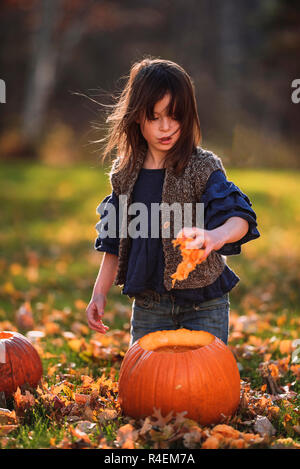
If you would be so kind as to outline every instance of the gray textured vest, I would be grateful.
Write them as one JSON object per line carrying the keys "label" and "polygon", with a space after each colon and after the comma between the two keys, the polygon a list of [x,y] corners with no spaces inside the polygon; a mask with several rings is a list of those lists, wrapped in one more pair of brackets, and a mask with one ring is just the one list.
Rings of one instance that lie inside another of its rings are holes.
{"label": "gray textured vest", "polygon": [[[200,201],[209,177],[214,170],[221,170],[226,175],[221,159],[212,152],[197,147],[197,152],[192,154],[181,176],[176,176],[172,169],[166,169],[162,193],[162,201],[168,204],[179,203],[192,203],[193,213],[193,221],[197,220],[195,203]],[[213,250],[204,262],[196,266],[186,279],[175,283],[175,289],[199,288],[212,284],[222,272],[225,266],[225,258]],[[118,171],[120,157],[116,158],[113,162],[109,176],[112,188],[117,196],[127,195],[128,208],[132,201],[132,191],[144,161],[145,153],[141,153],[133,171],[129,173],[127,168]],[[171,274],[175,272],[182,259],[180,250],[172,245],[172,238],[165,234],[162,238],[165,265],[164,276],[164,285],[167,290],[171,290],[172,284]],[[132,238],[128,237],[120,237],[118,267],[114,284],[122,287],[125,283],[129,256]],[[174,220],[161,210],[161,234],[166,230],[172,234],[174,230]],[[132,217],[127,212],[127,225],[125,215],[122,221],[122,233],[125,233]]]}

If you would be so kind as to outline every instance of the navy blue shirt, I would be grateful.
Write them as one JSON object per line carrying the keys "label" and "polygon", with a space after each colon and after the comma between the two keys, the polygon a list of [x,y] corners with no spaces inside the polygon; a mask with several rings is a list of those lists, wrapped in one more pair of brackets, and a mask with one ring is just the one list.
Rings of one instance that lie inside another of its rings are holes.
{"label": "navy blue shirt", "polygon": [[[216,170],[210,176],[200,202],[204,203],[204,228],[210,230],[219,227],[229,218],[235,216],[246,219],[249,223],[249,229],[245,236],[236,242],[226,244],[217,252],[223,255],[235,255],[241,253],[241,245],[260,236],[257,227],[256,215],[251,207],[252,205],[248,197],[233,182],[229,182],[221,170]],[[156,290],[159,294],[168,292],[163,284],[163,277],[165,265],[162,241],[161,237],[153,238],[149,237],[132,239],[126,278],[122,293],[130,297],[146,289]],[[193,302],[200,302],[220,297],[231,290],[237,284],[240,279],[226,264],[224,270],[216,280],[211,284],[201,288],[185,289],[180,290],[175,288],[170,291],[175,297],[175,303],[184,304],[188,301]],[[148,230],[150,233],[151,211],[151,203],[161,203],[165,169],[151,169],[141,168],[133,189],[133,202],[141,202],[147,205],[149,217],[148,222]],[[118,255],[119,245],[119,238],[103,238],[99,235],[95,241],[94,246],[96,250]],[[105,197],[102,203],[112,203],[116,208],[118,215],[118,198],[113,190],[110,195]],[[100,225],[102,218],[108,214],[106,210],[100,218]]]}

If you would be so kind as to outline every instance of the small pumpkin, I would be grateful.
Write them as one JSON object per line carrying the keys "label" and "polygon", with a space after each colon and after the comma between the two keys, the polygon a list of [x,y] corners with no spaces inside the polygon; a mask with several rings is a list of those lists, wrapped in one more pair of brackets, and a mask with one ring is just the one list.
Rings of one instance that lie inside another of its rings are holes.
{"label": "small pumpkin", "polygon": [[34,387],[38,384],[43,373],[41,360],[37,352],[28,339],[19,333],[11,331],[2,331],[0,334],[0,392],[4,392],[7,397],[13,394],[18,388],[27,385]]}
{"label": "small pumpkin", "polygon": [[152,332],[139,339],[129,348],[124,357],[120,370],[118,399],[122,410],[124,414],[135,418],[142,418],[153,414],[154,408],[160,408],[163,416],[173,410],[174,415],[178,412],[187,411],[186,417],[193,419],[204,425],[220,422],[224,416],[231,416],[238,407],[240,399],[240,377],[236,361],[231,351],[220,339],[205,331],[198,331],[181,328],[176,330],[167,330]]}

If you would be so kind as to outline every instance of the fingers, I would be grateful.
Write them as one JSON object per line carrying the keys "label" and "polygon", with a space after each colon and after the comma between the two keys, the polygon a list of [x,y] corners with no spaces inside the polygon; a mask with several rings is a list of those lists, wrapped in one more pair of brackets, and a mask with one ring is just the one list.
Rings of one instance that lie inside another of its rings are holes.
{"label": "fingers", "polygon": [[194,238],[193,242],[191,243],[195,243],[194,247],[198,247],[200,246],[199,241],[203,242],[204,241],[205,231],[204,229],[196,227],[184,227],[179,231],[177,235],[177,238],[182,238],[180,237],[187,238]]}
{"label": "fingers", "polygon": [[105,333],[109,328],[108,326],[104,325],[102,321],[101,320],[97,322],[90,320],[88,322],[89,327],[94,330],[101,333]]}
{"label": "fingers", "polygon": [[187,243],[186,246],[187,249],[199,249],[205,247],[205,241],[202,235],[198,236],[196,236],[194,240]]}
{"label": "fingers", "polygon": [[96,326],[92,326],[90,323],[89,326],[91,329],[96,331],[97,332],[105,334],[109,328],[109,327],[105,325],[102,322],[102,325]]}
{"label": "fingers", "polygon": [[178,238],[183,237],[191,237],[195,236],[196,232],[196,227],[184,227],[178,232],[176,237]]}
{"label": "fingers", "polygon": [[103,312],[99,312],[96,304],[94,303],[88,307],[87,310],[87,318],[89,327],[94,330],[101,333],[105,333],[109,328],[108,326],[104,325],[101,319],[102,315],[103,317]]}

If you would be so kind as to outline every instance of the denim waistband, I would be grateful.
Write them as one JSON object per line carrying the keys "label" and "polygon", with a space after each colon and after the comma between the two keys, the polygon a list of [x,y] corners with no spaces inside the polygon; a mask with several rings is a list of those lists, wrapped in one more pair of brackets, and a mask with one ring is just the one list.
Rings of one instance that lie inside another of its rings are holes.
{"label": "denim waistband", "polygon": [[153,290],[148,289],[134,295],[135,298],[141,298],[139,299],[147,298],[152,300],[156,302],[160,302],[162,298],[163,299],[168,299],[174,301],[175,301],[175,295],[171,293],[159,293]]}
{"label": "denim waistband", "polygon": [[[153,290],[147,289],[134,295],[134,298],[141,299],[139,300],[147,299],[151,301],[158,302],[158,303],[163,302],[170,302],[174,304],[177,304],[176,297],[173,293],[165,292],[167,293],[159,293]],[[228,301],[229,301],[229,295],[230,294],[226,293],[219,299],[223,298]],[[184,304],[186,305],[189,303],[193,304],[196,302],[194,301],[185,300]],[[216,301],[213,299],[208,300],[204,301],[204,303],[208,302]]]}

